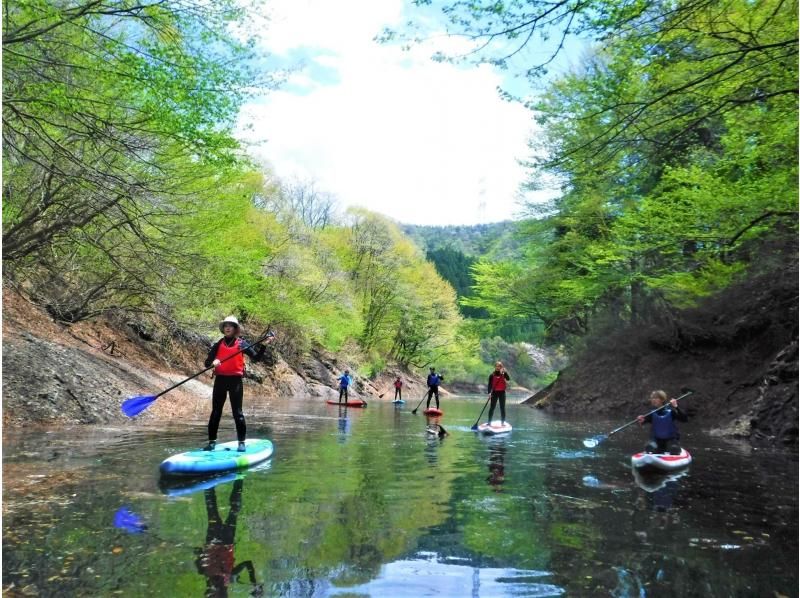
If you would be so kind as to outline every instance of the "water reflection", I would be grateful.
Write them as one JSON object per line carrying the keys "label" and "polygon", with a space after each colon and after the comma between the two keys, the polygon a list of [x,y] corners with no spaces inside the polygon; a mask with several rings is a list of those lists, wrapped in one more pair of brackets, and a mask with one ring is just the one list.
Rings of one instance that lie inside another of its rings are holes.
{"label": "water reflection", "polygon": [[489,443],[489,456],[488,463],[489,475],[487,478],[489,485],[498,493],[502,491],[502,486],[505,481],[505,466],[506,446],[504,440],[500,439],[496,439]]}
{"label": "water reflection", "polygon": [[[641,509],[645,509],[656,514],[656,523],[662,529],[672,525],[677,525],[680,519],[678,509],[674,507],[674,500],[680,488],[680,481],[688,472],[684,471],[674,474],[649,476],[643,475],[633,467],[632,472],[637,486],[642,490],[637,500],[637,506]],[[647,541],[647,531],[640,530],[636,532],[640,539]]]}
{"label": "water reflection", "polygon": [[395,561],[382,566],[377,578],[361,585],[344,588],[331,588],[327,595],[368,596],[390,596],[394,598],[416,598],[424,596],[450,596],[480,598],[505,596],[542,597],[560,596],[564,594],[564,589],[545,580],[552,573],[545,571],[508,568],[475,567],[468,564],[456,564],[449,562],[457,559],[444,559],[435,554],[421,559]]}
{"label": "water reflection", "polygon": [[337,423],[337,431],[338,429],[337,441],[341,444],[346,443],[348,437],[351,433],[351,419],[347,417],[347,408],[345,407],[343,413],[341,407]]}
{"label": "water reflection", "polygon": [[228,589],[231,584],[238,582],[238,576],[246,570],[252,590],[251,595],[258,596],[263,595],[263,585],[256,583],[255,569],[251,560],[244,561],[236,565],[234,551],[237,519],[242,507],[242,500],[244,479],[240,477],[233,482],[229,499],[229,509],[227,517],[223,522],[217,502],[216,486],[204,490],[204,498],[208,522],[205,545],[195,549],[196,558],[195,563],[198,572],[206,578],[205,597],[228,597]]}
{"label": "water reflection", "polygon": [[[688,475],[638,482],[630,467],[630,453],[639,448],[636,439],[623,437],[594,451],[577,451],[588,424],[556,421],[535,411],[520,410],[514,437],[476,439],[470,428],[482,403],[449,401],[444,442],[426,431],[426,420],[385,404],[347,410],[348,421],[325,405],[280,402],[253,426],[271,429],[276,449],[269,475],[254,474],[261,466],[247,470],[248,505],[233,496],[235,477],[186,480],[158,491],[158,465],[164,457],[184,449],[204,433],[205,421],[174,429],[121,431],[91,427],[45,434],[32,430],[12,430],[3,437],[3,595],[76,596],[150,595],[203,596],[208,591],[242,596],[260,589],[269,596],[472,596],[512,595],[637,596],[643,587],[649,596],[713,597],[797,595],[797,458],[756,452],[744,458],[719,440],[698,435],[691,442],[697,459]],[[217,591],[202,558],[203,551],[214,553],[202,533],[215,522],[224,527],[232,510],[235,516],[235,549],[219,567],[230,583]],[[128,532],[107,524],[121,504],[130,505],[117,520]],[[206,494],[213,494],[219,512],[208,514]],[[254,563],[255,578],[236,558]]]}

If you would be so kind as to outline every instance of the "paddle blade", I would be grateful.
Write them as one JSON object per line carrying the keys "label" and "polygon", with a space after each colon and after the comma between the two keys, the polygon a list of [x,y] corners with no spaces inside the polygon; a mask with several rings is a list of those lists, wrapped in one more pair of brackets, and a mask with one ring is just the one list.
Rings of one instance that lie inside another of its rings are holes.
{"label": "paddle blade", "polygon": [[588,448],[594,448],[602,442],[607,439],[607,435],[598,435],[591,438],[585,439],[583,442],[584,446]]}
{"label": "paddle blade", "polygon": [[143,411],[158,398],[154,395],[147,395],[145,396],[139,396],[128,399],[122,403],[121,408],[123,414],[129,417],[134,417]]}
{"label": "paddle blade", "polygon": [[141,517],[124,506],[118,509],[114,515],[114,526],[127,532],[135,534],[141,533],[147,530],[147,525]]}

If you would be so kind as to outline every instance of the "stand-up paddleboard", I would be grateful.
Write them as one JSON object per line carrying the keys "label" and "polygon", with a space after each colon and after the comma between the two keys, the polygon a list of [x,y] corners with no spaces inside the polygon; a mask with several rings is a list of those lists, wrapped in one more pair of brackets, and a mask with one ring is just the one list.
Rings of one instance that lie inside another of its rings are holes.
{"label": "stand-up paddleboard", "polygon": [[441,410],[436,408],[428,408],[423,411],[423,414],[427,415],[436,416],[441,416],[445,413]]}
{"label": "stand-up paddleboard", "polygon": [[684,468],[692,462],[692,458],[688,451],[682,448],[679,455],[648,453],[644,452],[634,454],[631,458],[631,463],[634,468],[644,473],[667,473],[679,470]]}
{"label": "stand-up paddleboard", "polygon": [[327,400],[327,404],[359,408],[362,407],[366,407],[367,405],[364,401],[353,401],[347,400],[349,401],[342,402]]}
{"label": "stand-up paddleboard", "polygon": [[405,400],[400,399],[396,399],[392,401],[392,403],[397,405],[398,404],[404,404],[405,402]]}
{"label": "stand-up paddleboard", "polygon": [[163,461],[160,466],[161,474],[167,476],[180,476],[203,475],[226,472],[249,467],[270,458],[274,451],[272,442],[265,439],[248,439],[245,444],[246,451],[237,452],[238,442],[234,441],[219,444],[211,451],[197,449],[174,455]]}
{"label": "stand-up paddleboard", "polygon": [[490,423],[482,423],[477,427],[477,431],[486,435],[492,435],[503,434],[511,432],[513,428],[508,422],[502,422],[499,420],[495,420]]}

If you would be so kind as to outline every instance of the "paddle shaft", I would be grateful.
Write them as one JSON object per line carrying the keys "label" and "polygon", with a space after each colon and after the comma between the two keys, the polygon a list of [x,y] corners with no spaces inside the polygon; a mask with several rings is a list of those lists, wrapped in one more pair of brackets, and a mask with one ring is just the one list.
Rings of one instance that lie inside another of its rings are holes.
{"label": "paddle shaft", "polygon": [[[210,370],[217,367],[213,365],[204,369],[159,393],[153,396],[157,398]],[[250,344],[220,361],[222,363],[242,353],[257,344],[263,341],[271,334],[267,331],[262,337]]]}
{"label": "paddle shaft", "polygon": [[425,393],[419,402],[417,406],[413,411],[412,409],[412,414],[416,414],[417,410],[418,410],[422,403],[425,399],[428,393],[427,389]]}
{"label": "paddle shaft", "polygon": [[[609,431],[608,437],[624,429],[633,424],[638,422],[638,416],[637,418],[610,432]],[[646,417],[655,413],[664,407],[666,405],[662,405],[662,406],[652,410],[643,416]],[[689,391],[674,400],[678,401],[693,393],[693,391]]]}
{"label": "paddle shaft", "polygon": [[491,400],[491,394],[489,394],[489,396],[486,401],[475,423],[471,428],[472,430],[477,429],[478,424],[481,418],[483,413],[488,405],[490,400]]}

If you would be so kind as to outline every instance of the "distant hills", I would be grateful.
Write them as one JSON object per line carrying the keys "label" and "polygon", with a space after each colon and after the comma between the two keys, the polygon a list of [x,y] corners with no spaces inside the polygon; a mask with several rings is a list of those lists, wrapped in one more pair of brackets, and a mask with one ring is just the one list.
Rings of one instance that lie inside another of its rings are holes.
{"label": "distant hills", "polygon": [[402,224],[401,229],[408,236],[422,249],[427,252],[443,249],[451,249],[473,258],[484,258],[492,259],[496,256],[508,257],[515,255],[519,252],[521,245],[515,234],[519,223],[513,221],[471,225],[427,226]]}

